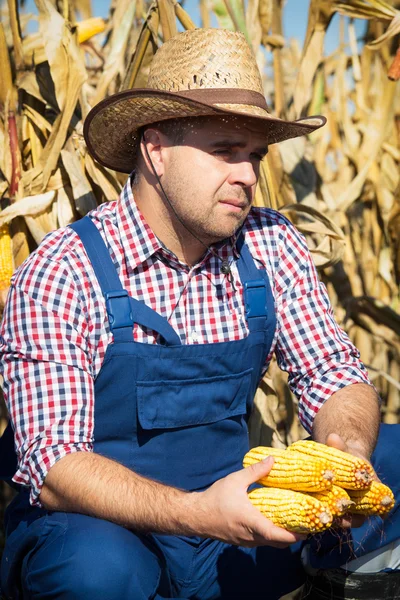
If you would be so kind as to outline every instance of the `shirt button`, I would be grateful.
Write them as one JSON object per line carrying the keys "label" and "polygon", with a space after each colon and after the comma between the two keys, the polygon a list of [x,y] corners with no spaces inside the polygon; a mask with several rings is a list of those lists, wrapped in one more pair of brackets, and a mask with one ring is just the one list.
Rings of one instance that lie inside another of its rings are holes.
{"label": "shirt button", "polygon": [[192,331],[191,334],[191,339],[192,343],[194,343],[198,342],[199,338],[197,333],[196,331]]}

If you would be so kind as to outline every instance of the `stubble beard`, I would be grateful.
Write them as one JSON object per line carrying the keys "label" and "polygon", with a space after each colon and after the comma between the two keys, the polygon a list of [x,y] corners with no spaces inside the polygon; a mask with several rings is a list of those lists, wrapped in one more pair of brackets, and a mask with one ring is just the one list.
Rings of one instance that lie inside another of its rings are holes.
{"label": "stubble beard", "polygon": [[[228,194],[220,189],[210,205],[208,214],[198,208],[202,206],[202,189],[196,191],[185,185],[185,174],[180,174],[177,169],[173,169],[175,175],[162,185],[174,210],[173,211],[162,193],[162,198],[170,217],[175,224],[179,237],[187,239],[189,243],[196,237],[206,246],[230,238],[243,224],[250,210],[251,199],[245,190],[238,190],[234,193]],[[218,202],[229,196],[234,197],[248,204],[248,208],[241,213],[231,212],[224,215],[225,225],[221,222],[221,218],[218,214]],[[187,202],[190,195],[192,202]],[[179,217],[175,216],[175,211]]]}
{"label": "stubble beard", "polygon": [[213,209],[218,207],[218,200],[213,203],[211,211],[206,215],[200,211],[195,210],[196,206],[194,205],[191,211],[189,206],[184,205],[184,209],[177,210],[173,199],[170,200],[182,222],[177,219],[175,214],[172,213],[181,237],[188,239],[189,243],[195,237],[202,241],[205,246],[219,242],[229,238],[234,235],[237,230],[240,229],[247,217],[250,208],[242,213],[226,213],[222,218]]}

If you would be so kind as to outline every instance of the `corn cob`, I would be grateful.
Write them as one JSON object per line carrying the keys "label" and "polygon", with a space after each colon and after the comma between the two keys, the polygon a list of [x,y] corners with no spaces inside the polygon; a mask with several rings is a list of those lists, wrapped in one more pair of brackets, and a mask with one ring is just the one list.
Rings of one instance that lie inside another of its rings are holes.
{"label": "corn cob", "polygon": [[287,448],[287,452],[299,454],[305,456],[324,459],[330,462],[335,472],[336,477],[335,484],[345,489],[364,489],[369,487],[374,476],[374,471],[371,465],[365,460],[324,444],[313,441],[306,440],[296,442]]}
{"label": "corn cob", "polygon": [[4,290],[8,288],[10,284],[11,277],[13,273],[13,263],[12,242],[11,237],[9,232],[9,228],[8,224],[5,224],[0,227],[0,290]]}
{"label": "corn cob", "polygon": [[331,524],[333,519],[332,515],[320,501],[310,495],[291,490],[275,488],[264,488],[253,489],[248,495],[251,502],[262,514],[276,525],[293,532],[302,533],[316,533],[327,529]]}
{"label": "corn cob", "polygon": [[78,42],[82,43],[86,41],[95,35],[104,31],[106,26],[106,23],[104,19],[100,17],[93,17],[77,23]]}
{"label": "corn cob", "polygon": [[394,496],[390,488],[381,482],[373,481],[369,489],[367,490],[353,490],[349,491],[350,498],[356,503],[348,509],[351,513],[369,515],[383,515],[391,511],[394,505]]}
{"label": "corn cob", "polygon": [[349,507],[355,503],[351,499],[347,491],[337,485],[333,485],[331,489],[325,491],[310,493],[313,497],[318,499],[321,503],[325,505],[331,514],[335,517],[343,515],[349,508]]}
{"label": "corn cob", "polygon": [[270,472],[267,476],[260,479],[259,483],[268,487],[273,487],[308,492],[329,489],[332,485],[334,478],[334,473],[329,464],[326,460],[309,457],[304,461],[304,457],[289,453],[285,450],[279,450],[272,448],[260,446],[249,451],[244,457],[243,464],[246,467],[262,460],[271,455],[274,456],[275,462]]}

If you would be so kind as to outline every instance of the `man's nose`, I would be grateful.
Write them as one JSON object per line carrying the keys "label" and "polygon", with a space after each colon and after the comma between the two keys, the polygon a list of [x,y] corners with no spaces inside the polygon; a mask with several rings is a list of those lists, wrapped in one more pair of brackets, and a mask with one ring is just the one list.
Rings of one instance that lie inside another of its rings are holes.
{"label": "man's nose", "polygon": [[229,181],[230,185],[240,185],[243,187],[250,187],[256,184],[258,179],[258,175],[253,164],[248,160],[244,160],[231,163],[231,171]]}

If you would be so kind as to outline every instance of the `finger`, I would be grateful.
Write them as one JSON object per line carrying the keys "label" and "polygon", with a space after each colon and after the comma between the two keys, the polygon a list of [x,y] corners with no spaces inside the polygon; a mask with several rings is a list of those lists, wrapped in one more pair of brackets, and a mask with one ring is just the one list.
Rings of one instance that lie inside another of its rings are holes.
{"label": "finger", "polygon": [[267,544],[273,543],[289,545],[307,539],[307,535],[293,532],[291,532],[276,525],[271,521],[265,517],[262,517],[262,521],[258,517],[252,529],[253,529],[254,533],[264,540]]}
{"label": "finger", "polygon": [[337,525],[345,529],[361,527],[365,522],[367,517],[362,515],[357,515],[349,513],[345,513],[342,517],[337,520]]}
{"label": "finger", "polygon": [[267,476],[271,470],[273,466],[274,462],[274,458],[270,456],[261,461],[253,464],[236,473],[236,474],[243,482],[247,487],[253,483],[257,482],[263,477]]}

